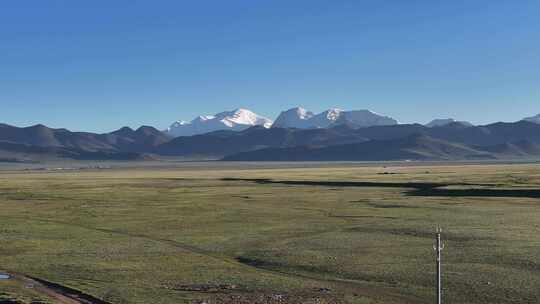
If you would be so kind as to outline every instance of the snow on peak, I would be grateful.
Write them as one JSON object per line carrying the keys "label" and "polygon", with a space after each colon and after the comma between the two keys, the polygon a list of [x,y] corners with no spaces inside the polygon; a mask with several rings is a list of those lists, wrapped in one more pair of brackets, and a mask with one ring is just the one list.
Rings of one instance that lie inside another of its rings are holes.
{"label": "snow on peak", "polygon": [[445,118],[443,119],[435,119],[430,122],[426,124],[426,126],[431,128],[434,127],[440,127],[455,123],[460,124],[467,127],[472,126],[474,125],[469,122],[465,121],[458,121],[452,118]]}
{"label": "snow on peak", "polygon": [[282,112],[275,121],[272,127],[293,128],[306,128],[306,122],[315,115],[313,113],[301,107],[296,107]]}
{"label": "snow on peak", "polygon": [[523,120],[535,123],[540,124],[540,114],[538,114],[538,115],[530,117],[524,118]]}
{"label": "snow on peak", "polygon": [[182,120],[181,120],[174,122],[169,128],[169,129],[171,128],[175,128],[189,124],[190,123]]}
{"label": "snow on peak", "polygon": [[300,107],[296,107],[296,108],[291,109],[288,111],[294,111],[299,118],[302,119],[307,119],[311,118],[314,114],[312,112],[308,111],[304,108]]}
{"label": "snow on peak", "polygon": [[183,121],[178,121],[172,124],[166,131],[169,135],[176,136],[189,136],[206,133],[219,130],[227,130],[240,131],[253,126],[261,126],[267,128],[273,127],[278,128],[294,128],[305,129],[328,128],[340,125],[346,125],[356,128],[373,126],[392,125],[398,124],[397,121],[389,117],[367,110],[346,111],[336,108],[332,108],[318,114],[316,114],[301,107],[295,107],[280,113],[274,123],[269,119],[259,115],[245,108],[240,108],[230,111],[226,111],[211,115],[207,115],[199,116],[189,122]]}
{"label": "snow on peak", "polygon": [[334,124],[339,118],[342,115],[343,111],[339,109],[334,108],[325,111],[316,115],[312,117],[309,121],[308,127],[311,128],[327,128]]}
{"label": "snow on peak", "polygon": [[[378,114],[368,110],[346,111],[336,108],[330,109],[316,115],[299,107],[282,112],[272,127],[291,128],[301,128],[305,129],[314,128],[327,128],[339,125],[346,124],[355,127],[364,127],[382,125],[394,125],[398,123],[397,121],[389,117]],[[304,115],[301,113],[307,113]]]}
{"label": "snow on peak", "polygon": [[375,126],[394,125],[398,124],[398,121],[390,117],[375,113],[369,110],[364,109],[360,110],[347,111],[343,112],[339,119],[336,123],[341,124],[347,124],[353,127],[366,127]]}
{"label": "snow on peak", "polygon": [[333,108],[323,112],[325,117],[330,121],[336,121],[340,116],[343,111],[343,110],[337,108]]}
{"label": "snow on peak", "polygon": [[235,110],[222,112],[212,115],[199,116],[188,123],[182,121],[174,123],[165,131],[172,136],[189,136],[221,130],[229,130],[240,131],[253,126],[261,126],[268,128],[272,125],[272,121],[249,110],[240,108]]}
{"label": "snow on peak", "polygon": [[198,121],[205,121],[210,120],[215,118],[215,116],[213,115],[206,115],[202,116],[199,116],[191,121],[191,123]]}
{"label": "snow on peak", "polygon": [[260,116],[253,112],[246,109],[240,108],[235,110],[221,113],[214,115],[228,125],[232,126],[236,124],[241,125],[246,125],[250,126],[261,125],[268,128],[272,125],[272,121],[264,117]]}

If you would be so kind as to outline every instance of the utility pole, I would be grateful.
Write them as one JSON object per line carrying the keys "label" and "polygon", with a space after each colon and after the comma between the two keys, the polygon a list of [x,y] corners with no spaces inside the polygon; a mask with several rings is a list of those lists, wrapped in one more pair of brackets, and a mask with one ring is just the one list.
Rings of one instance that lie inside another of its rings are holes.
{"label": "utility pole", "polygon": [[444,244],[442,243],[441,238],[442,229],[438,226],[437,226],[435,235],[436,239],[434,246],[433,246],[436,253],[436,265],[437,299],[437,304],[442,304],[442,290],[441,269],[441,252],[444,248]]}

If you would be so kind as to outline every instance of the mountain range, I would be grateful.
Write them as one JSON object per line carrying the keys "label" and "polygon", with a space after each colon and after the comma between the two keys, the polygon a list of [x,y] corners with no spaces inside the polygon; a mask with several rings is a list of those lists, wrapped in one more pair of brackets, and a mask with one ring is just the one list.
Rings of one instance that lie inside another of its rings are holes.
{"label": "mountain range", "polygon": [[212,115],[198,116],[189,122],[183,121],[178,121],[172,124],[165,132],[171,136],[175,137],[182,136],[189,136],[206,133],[214,131],[223,130],[241,131],[253,126],[262,126],[269,129],[272,126],[273,122],[269,119],[259,115],[247,109],[240,108],[235,110],[222,112]]}
{"label": "mountain range", "polygon": [[[281,112],[274,122],[272,120],[246,109],[240,108],[235,110],[222,112],[212,115],[202,115],[195,118],[188,122],[187,121],[179,120],[171,124],[164,132],[172,137],[199,135],[215,131],[226,130],[241,131],[254,126],[261,126],[267,128],[287,128],[308,129],[331,128],[340,125],[348,125],[354,128],[377,126],[397,125],[398,121],[394,118],[376,113],[369,110],[359,110],[345,111],[340,109],[334,108],[316,114],[301,107],[296,107]],[[463,124],[465,126],[472,126],[470,122],[456,120],[451,118],[436,119],[425,125],[429,127],[443,126],[453,123]]]}
{"label": "mountain range", "polygon": [[346,124],[356,128],[380,125],[394,125],[399,123],[395,119],[372,112],[368,110],[345,111],[338,109],[330,109],[317,114],[300,107],[296,107],[282,112],[278,117],[275,122],[265,117],[246,109],[241,108],[231,111],[222,112],[212,115],[203,115],[195,118],[188,122],[180,120],[173,123],[164,132],[173,137],[198,135],[221,130],[241,131],[254,126],[261,126],[267,128],[290,128],[307,129],[328,128],[340,125]]}
{"label": "mountain range", "polygon": [[[295,108],[281,113],[274,123],[248,110],[240,109],[196,119],[173,132],[172,128],[164,132],[149,126],[143,126],[135,130],[127,127],[108,133],[73,132],[66,129],[55,129],[40,125],[21,128],[0,123],[0,161],[44,161],[52,159],[139,160],[174,157],[186,159],[219,159],[235,161],[299,161],[318,160],[323,161],[428,160],[497,159],[540,159],[540,115],[511,123],[496,123],[480,126],[450,119],[440,119],[426,125],[418,124],[398,124],[395,119],[366,110],[354,111],[330,110],[316,114],[301,108]],[[202,130],[211,130],[202,134],[193,134]],[[183,133],[191,135],[174,136]]]}
{"label": "mountain range", "polygon": [[305,129],[328,128],[338,125],[347,125],[358,128],[363,127],[389,125],[394,125],[398,124],[398,121],[390,117],[381,115],[368,110],[344,111],[340,109],[330,109],[319,114],[315,114],[301,107],[297,107],[282,112],[278,117],[272,126],[274,128],[294,128]]}
{"label": "mountain range", "polygon": [[527,158],[531,159],[540,157],[540,124],[533,123],[526,121],[511,123],[496,123],[484,126],[476,126],[468,127],[458,123],[454,123],[438,127],[429,127],[418,124],[405,124],[389,126],[377,126],[355,129],[344,127],[337,128],[339,134],[346,135],[347,141],[319,144],[315,142],[308,144],[267,147],[262,149],[254,149],[226,156],[224,160],[247,161],[284,161],[313,160],[326,161],[347,160],[351,161],[394,160],[448,160],[471,159],[506,159]]}
{"label": "mountain range", "polygon": [[[399,122],[394,118],[376,113],[369,110],[359,110],[345,111],[340,109],[334,108],[316,114],[301,107],[297,107],[281,112],[274,122],[272,120],[246,109],[240,108],[235,110],[222,112],[212,115],[203,115],[195,118],[188,122],[181,120],[175,122],[168,127],[164,132],[173,137],[198,135],[221,130],[241,131],[254,126],[261,126],[267,128],[287,128],[308,129],[331,128],[340,125],[348,125],[354,128],[377,126],[397,125]],[[445,118],[443,119],[435,119],[425,125],[429,127],[436,127],[443,126],[454,123],[458,123],[467,126],[474,126],[466,121],[458,121],[452,118]],[[532,121],[540,122],[540,116],[527,118]]]}
{"label": "mountain range", "polygon": [[224,160],[233,161],[374,161],[397,160],[439,160],[480,159],[496,159],[496,156],[479,149],[475,149],[459,143],[452,143],[442,140],[419,134],[415,134],[406,137],[388,140],[371,140],[363,142],[319,147],[302,146],[298,146],[286,148],[271,148],[258,150],[250,152],[244,152],[225,157]]}
{"label": "mountain range", "polygon": [[45,160],[63,158],[76,159],[131,160],[148,158],[147,153],[153,152],[154,147],[169,141],[170,137],[157,129],[147,126],[143,126],[135,130],[125,127],[113,132],[105,134],[98,134],[86,132],[72,132],[66,129],[53,129],[42,125],[20,128],[0,123],[0,159],[15,161],[24,161]]}

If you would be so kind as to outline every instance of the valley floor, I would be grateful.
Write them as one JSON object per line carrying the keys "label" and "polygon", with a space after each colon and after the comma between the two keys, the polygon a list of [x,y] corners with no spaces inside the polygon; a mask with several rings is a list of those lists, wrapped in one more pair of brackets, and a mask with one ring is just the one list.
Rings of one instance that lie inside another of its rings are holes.
{"label": "valley floor", "polygon": [[[538,219],[540,215],[540,164],[463,163],[459,164],[395,163],[356,164],[349,163],[297,164],[291,169],[288,164],[193,163],[182,166],[147,165],[143,167],[112,166],[43,170],[5,170],[0,172],[0,271],[36,279],[54,291],[65,292],[79,303],[433,303],[434,255],[432,247],[435,225],[441,225],[446,246],[443,252],[444,296],[449,303],[540,303],[540,239]],[[34,284],[12,278],[0,281],[0,303],[64,303]]]}

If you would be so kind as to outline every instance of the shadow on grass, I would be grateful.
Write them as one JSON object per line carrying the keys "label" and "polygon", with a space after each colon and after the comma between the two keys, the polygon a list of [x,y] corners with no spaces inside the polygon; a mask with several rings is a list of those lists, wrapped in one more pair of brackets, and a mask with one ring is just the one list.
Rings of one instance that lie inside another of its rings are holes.
{"label": "shadow on grass", "polygon": [[433,196],[456,197],[492,197],[525,198],[540,198],[540,189],[471,189],[451,189],[431,188],[429,189],[419,189],[407,192],[407,195],[414,196]]}
{"label": "shadow on grass", "polygon": [[392,188],[398,188],[413,189],[405,193],[410,196],[434,197],[438,196],[443,197],[506,197],[529,198],[540,198],[540,189],[493,189],[479,188],[457,189],[448,189],[443,187],[454,186],[460,186],[479,187],[494,186],[494,184],[447,183],[398,182],[371,182],[325,181],[291,181],[283,180],[257,179],[223,178],[222,181],[235,181],[254,182],[258,184],[302,185],[307,186],[347,187],[369,187]]}
{"label": "shadow on grass", "polygon": [[254,182],[260,184],[272,184],[295,185],[317,186],[340,187],[372,187],[395,188],[407,188],[426,189],[439,187],[448,186],[448,184],[438,183],[427,183],[413,182],[409,183],[395,182],[357,182],[335,181],[293,181],[283,180],[261,179],[254,179],[232,178],[223,178],[222,181],[237,181]]}
{"label": "shadow on grass", "polygon": [[72,299],[79,303],[94,304],[112,304],[105,301],[94,297],[90,295],[74,289],[55,283],[51,282],[41,279],[33,277],[27,277],[43,285],[49,289],[57,293]]}

